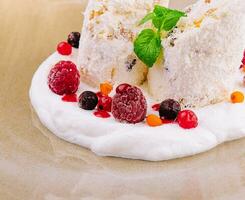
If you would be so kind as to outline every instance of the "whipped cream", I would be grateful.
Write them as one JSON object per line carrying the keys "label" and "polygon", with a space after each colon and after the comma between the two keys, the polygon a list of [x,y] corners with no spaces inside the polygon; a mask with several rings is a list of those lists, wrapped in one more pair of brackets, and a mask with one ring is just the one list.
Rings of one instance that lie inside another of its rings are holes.
{"label": "whipped cream", "polygon": [[[74,52],[72,56],[66,57],[61,56],[57,53],[55,53],[42,63],[35,74],[33,78],[30,90],[30,98],[33,106],[42,123],[57,136],[67,141],[89,149],[100,156],[109,156],[156,161],[166,160],[188,156],[207,151],[224,142],[241,138],[245,136],[245,104],[233,104],[226,102],[194,110],[199,119],[199,125],[196,129],[186,130],[181,128],[176,124],[169,124],[154,128],[150,127],[143,123],[134,125],[128,124],[122,124],[116,121],[113,117],[106,119],[96,118],[91,111],[87,111],[80,109],[76,103],[68,103],[61,100],[62,97],[52,93],[48,87],[47,81],[47,77],[52,66],[61,60],[70,60],[76,63],[77,57],[77,51],[73,50]],[[98,91],[90,87],[83,83],[81,83],[78,94],[85,90],[89,90]],[[150,107],[154,103],[148,96],[147,100],[149,105],[148,114],[154,113]],[[240,88],[238,84],[236,88],[245,92],[244,88]]]}

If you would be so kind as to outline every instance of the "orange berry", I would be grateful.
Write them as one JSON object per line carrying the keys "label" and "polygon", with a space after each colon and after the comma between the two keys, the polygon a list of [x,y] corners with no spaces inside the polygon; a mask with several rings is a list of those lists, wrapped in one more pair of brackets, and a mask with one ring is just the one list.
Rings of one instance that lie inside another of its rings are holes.
{"label": "orange berry", "polygon": [[161,118],[156,115],[152,115],[154,114],[147,116],[146,120],[148,125],[152,127],[161,126],[163,124]]}
{"label": "orange berry", "polygon": [[108,82],[100,84],[100,90],[102,94],[107,96],[107,95],[111,94],[109,93],[113,90],[113,86],[109,83]]}
{"label": "orange berry", "polygon": [[234,103],[242,103],[244,100],[244,94],[242,92],[238,91],[234,92],[231,94],[231,102]]}
{"label": "orange berry", "polygon": [[242,71],[245,72],[245,65],[242,65]]}

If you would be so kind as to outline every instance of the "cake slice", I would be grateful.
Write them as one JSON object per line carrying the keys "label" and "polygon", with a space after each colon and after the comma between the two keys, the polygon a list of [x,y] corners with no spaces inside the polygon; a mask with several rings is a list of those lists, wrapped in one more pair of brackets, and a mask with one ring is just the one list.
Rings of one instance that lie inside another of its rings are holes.
{"label": "cake slice", "polygon": [[84,20],[80,43],[78,61],[81,71],[81,79],[92,86],[97,86],[101,83],[106,81],[114,83],[124,83],[124,82],[135,85],[139,85],[145,81],[147,74],[147,67],[135,56],[133,49],[133,43],[136,36],[141,30],[143,28],[138,26],[138,22],[150,11],[153,9],[154,5],[159,4],[164,6],[168,6],[168,0],[89,0],[87,8],[84,14]]}
{"label": "cake slice", "polygon": [[239,68],[245,45],[245,0],[199,0],[197,3],[189,7],[186,11],[188,16],[180,20],[178,27],[174,29],[163,43],[165,60],[157,64],[149,70],[148,78],[149,90],[152,95],[155,99],[160,101],[167,98],[172,98],[177,100],[187,107],[199,107],[220,102],[225,100],[233,89],[238,88],[239,72]]}

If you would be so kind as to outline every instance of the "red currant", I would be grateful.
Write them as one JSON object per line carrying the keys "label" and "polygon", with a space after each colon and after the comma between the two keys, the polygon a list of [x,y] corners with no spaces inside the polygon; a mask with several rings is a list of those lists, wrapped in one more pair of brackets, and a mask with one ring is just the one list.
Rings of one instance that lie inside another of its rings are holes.
{"label": "red currant", "polygon": [[97,107],[98,110],[102,110],[104,111],[111,112],[112,102],[112,98],[108,96],[103,95],[99,97],[99,99]]}
{"label": "red currant", "polygon": [[72,47],[69,43],[65,42],[62,42],[58,44],[57,49],[57,50],[59,54],[68,56],[69,55],[72,53]]}
{"label": "red currant", "polygon": [[179,126],[185,129],[189,129],[196,128],[198,125],[198,118],[194,112],[189,110],[182,110],[184,111],[180,111],[177,118],[177,123],[178,121]]}
{"label": "red currant", "polygon": [[160,109],[160,104],[156,104],[152,106],[152,109],[155,111],[159,111]]}
{"label": "red currant", "polygon": [[242,60],[242,64],[245,65],[245,55]]}

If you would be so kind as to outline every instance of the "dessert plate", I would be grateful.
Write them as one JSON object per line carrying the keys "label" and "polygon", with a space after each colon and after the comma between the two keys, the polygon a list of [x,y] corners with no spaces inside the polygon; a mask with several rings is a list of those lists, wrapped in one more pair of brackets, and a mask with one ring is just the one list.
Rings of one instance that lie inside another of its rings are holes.
{"label": "dessert plate", "polygon": [[[226,102],[194,110],[199,119],[199,125],[196,129],[186,130],[181,128],[175,124],[168,124],[158,127],[152,128],[142,123],[134,125],[124,124],[117,122],[114,118],[104,119],[96,118],[92,112],[81,110],[76,103],[69,103],[61,101],[61,97],[53,93],[49,88],[47,82],[47,77],[52,66],[61,60],[69,60],[76,63],[77,53],[74,49],[74,53],[68,57],[61,56],[56,52],[44,61],[38,69],[33,78],[30,91],[30,96],[32,104],[43,124],[57,136],[67,141],[87,148],[101,156],[109,156],[156,161],[166,160],[188,156],[204,152],[224,142],[241,138],[245,136],[245,128],[244,124],[245,118],[245,104],[233,104]],[[78,94],[85,90],[94,90],[85,84],[81,84]],[[245,90],[239,87],[239,79],[237,82],[237,88],[245,92]],[[148,103],[152,102],[148,97],[147,99]],[[149,106],[148,110],[151,112]]]}

